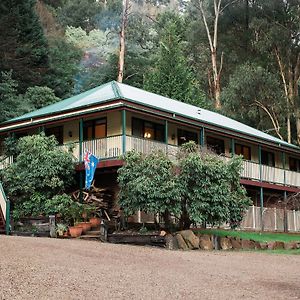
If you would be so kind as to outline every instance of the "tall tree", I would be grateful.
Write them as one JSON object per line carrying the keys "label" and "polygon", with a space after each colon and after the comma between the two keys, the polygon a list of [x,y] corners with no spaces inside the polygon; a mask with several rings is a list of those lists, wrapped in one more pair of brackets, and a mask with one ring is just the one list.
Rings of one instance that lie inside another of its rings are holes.
{"label": "tall tree", "polygon": [[161,16],[161,24],[163,29],[160,29],[159,50],[154,67],[145,77],[144,88],[147,90],[184,102],[201,106],[206,106],[203,93],[200,89],[197,81],[190,66],[184,52],[184,43],[182,32],[182,28],[184,28],[184,20],[179,15],[168,13]]}
{"label": "tall tree", "polygon": [[13,0],[1,0],[0,19],[0,58],[0,70],[8,70],[12,69],[15,77],[19,82],[19,87],[23,92],[29,85],[39,85],[43,83],[43,76],[47,71],[49,66],[48,61],[48,48],[47,41],[45,37],[38,17],[35,11],[35,0],[25,0],[21,1]]}

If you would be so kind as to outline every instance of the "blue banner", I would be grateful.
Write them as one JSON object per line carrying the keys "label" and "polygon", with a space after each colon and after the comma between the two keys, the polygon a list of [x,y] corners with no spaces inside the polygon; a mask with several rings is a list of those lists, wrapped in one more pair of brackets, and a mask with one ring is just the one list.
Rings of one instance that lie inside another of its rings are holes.
{"label": "blue banner", "polygon": [[96,156],[87,151],[86,150],[84,157],[85,168],[86,174],[85,185],[85,189],[89,189],[91,186],[92,182],[94,178],[95,171],[97,167],[99,160]]}

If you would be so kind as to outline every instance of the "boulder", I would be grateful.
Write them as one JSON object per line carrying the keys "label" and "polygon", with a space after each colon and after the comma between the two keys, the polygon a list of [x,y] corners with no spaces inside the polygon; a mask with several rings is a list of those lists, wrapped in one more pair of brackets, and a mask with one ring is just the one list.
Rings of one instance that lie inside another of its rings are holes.
{"label": "boulder", "polygon": [[260,243],[260,248],[261,250],[265,250],[268,249],[268,243],[264,242],[260,242],[259,245]]}
{"label": "boulder", "polygon": [[237,239],[233,237],[230,237],[231,245],[232,243],[232,248],[235,250],[240,250],[242,247],[240,239]]}
{"label": "boulder", "polygon": [[297,243],[295,242],[285,242],[284,245],[284,249],[286,250],[297,249]]}
{"label": "boulder", "polygon": [[251,240],[244,240],[244,238],[241,242],[242,249],[248,250],[253,249],[255,249],[255,242]]}
{"label": "boulder", "polygon": [[165,234],[165,240],[166,246],[165,244],[166,249],[171,250],[177,250],[179,249],[178,245],[177,238],[171,234],[167,234],[166,236]]}
{"label": "boulder", "polygon": [[189,250],[189,248],[186,243],[181,234],[177,233],[179,234],[176,234],[176,238],[179,250],[180,249],[185,250]]}
{"label": "boulder", "polygon": [[268,242],[268,248],[269,250],[284,249],[284,242],[274,241],[276,242]]}
{"label": "boulder", "polygon": [[220,240],[220,245],[222,250],[229,250],[233,248],[232,245],[231,240],[229,238],[225,237],[221,237]]}
{"label": "boulder", "polygon": [[214,248],[212,240],[212,236],[210,235],[201,235],[199,241],[199,245],[201,249],[206,250],[213,250]]}
{"label": "boulder", "polygon": [[257,250],[261,250],[261,243],[257,241],[255,241],[255,249]]}
{"label": "boulder", "polygon": [[192,230],[183,230],[185,231],[180,231],[179,233],[183,238],[187,245],[190,249],[199,249],[199,238],[194,234]]}

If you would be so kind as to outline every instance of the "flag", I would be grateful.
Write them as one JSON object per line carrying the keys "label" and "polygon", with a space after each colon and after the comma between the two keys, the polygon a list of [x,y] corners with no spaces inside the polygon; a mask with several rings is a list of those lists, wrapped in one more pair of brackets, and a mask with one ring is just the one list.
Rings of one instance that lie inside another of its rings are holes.
{"label": "flag", "polygon": [[84,157],[84,161],[86,174],[85,185],[85,189],[89,189],[92,183],[99,159],[88,151],[86,151]]}

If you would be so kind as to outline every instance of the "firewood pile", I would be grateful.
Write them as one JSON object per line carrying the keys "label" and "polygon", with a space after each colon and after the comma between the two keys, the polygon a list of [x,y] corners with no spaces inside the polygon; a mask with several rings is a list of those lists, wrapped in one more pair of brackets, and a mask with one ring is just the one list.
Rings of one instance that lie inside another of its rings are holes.
{"label": "firewood pile", "polygon": [[[114,192],[111,190],[107,188],[101,188],[95,187],[94,182],[91,187],[88,191],[83,191],[83,202],[89,204],[91,204],[96,207],[96,211],[100,214],[100,217],[106,219],[110,221],[113,219],[118,217],[119,212],[119,208],[115,205],[115,201]],[[80,195],[80,191],[78,190],[72,194],[73,198],[77,201],[79,201]]]}

